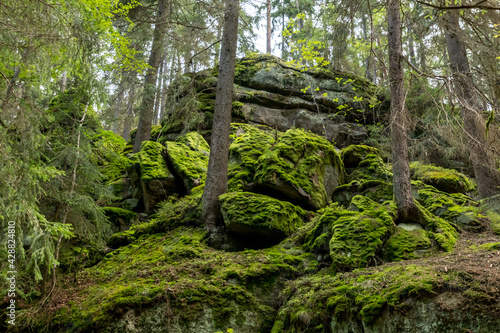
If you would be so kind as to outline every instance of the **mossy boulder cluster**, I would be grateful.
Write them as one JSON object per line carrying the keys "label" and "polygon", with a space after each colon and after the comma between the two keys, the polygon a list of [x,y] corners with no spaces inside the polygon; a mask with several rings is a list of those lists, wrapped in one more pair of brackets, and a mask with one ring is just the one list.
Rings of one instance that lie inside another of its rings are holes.
{"label": "mossy boulder cluster", "polygon": [[[399,223],[393,198],[391,165],[376,148],[362,144],[350,144],[367,135],[357,121],[369,118],[369,104],[376,103],[375,88],[364,80],[321,69],[302,71],[269,56],[253,56],[241,60],[236,69],[236,96],[231,127],[227,192],[219,197],[221,217],[222,245],[215,248],[203,226],[200,204],[206,177],[210,148],[207,141],[217,73],[207,72],[179,80],[170,115],[135,155],[125,146],[128,164],[119,175],[107,182],[115,197],[105,210],[115,232],[108,240],[109,252],[75,275],[79,284],[60,289],[57,295],[62,301],[34,319],[31,329],[36,331],[49,326],[51,332],[168,332],[211,333],[228,331],[252,333],[311,332],[500,332],[499,299],[500,200],[496,196],[479,202],[474,199],[475,183],[467,176],[454,170],[418,163],[412,163],[412,190],[419,212],[418,223]],[[299,125],[300,113],[322,124],[319,128]],[[319,92],[297,93],[308,85],[319,88]],[[334,126],[342,126],[345,134],[329,132]],[[328,114],[343,105],[344,113]],[[329,99],[320,99],[324,92]]]}

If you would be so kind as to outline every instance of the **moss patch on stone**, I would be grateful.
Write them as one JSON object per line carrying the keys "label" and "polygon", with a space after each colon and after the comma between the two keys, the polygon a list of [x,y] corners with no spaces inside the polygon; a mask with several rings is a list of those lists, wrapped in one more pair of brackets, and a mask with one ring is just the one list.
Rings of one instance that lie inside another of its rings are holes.
{"label": "moss patch on stone", "polygon": [[251,250],[229,253],[212,249],[201,243],[206,234],[201,230],[181,228],[168,233],[144,236],[133,243],[107,255],[104,261],[80,274],[81,286],[68,292],[69,306],[60,309],[54,314],[51,321],[52,331],[63,328],[67,331],[103,331],[129,309],[144,308],[160,303],[167,303],[172,316],[176,317],[182,327],[196,321],[204,308],[209,307],[213,316],[209,319],[217,329],[226,329],[230,320],[236,320],[235,330],[244,323],[236,319],[242,317],[243,311],[253,311],[258,318],[268,318],[273,311],[265,299],[266,292],[271,292],[275,282],[282,275],[294,276],[314,271],[316,264],[310,255],[303,253],[296,248],[275,247],[264,250]]}
{"label": "moss patch on stone", "polygon": [[395,232],[388,240],[385,244],[382,253],[383,259],[387,261],[398,261],[418,258],[419,256],[418,251],[429,249],[432,245],[426,231],[422,229],[406,230],[400,227],[397,227]]}
{"label": "moss patch on stone", "polygon": [[[286,298],[283,305],[280,309],[273,328],[272,333],[291,332],[325,332],[327,327],[337,332],[337,324],[358,323],[366,329],[371,329],[375,332],[382,331],[380,326],[374,327],[383,311],[387,309],[404,311],[407,307],[417,299],[433,295],[438,291],[444,289],[450,290],[463,289],[479,290],[482,286],[474,286],[466,275],[457,274],[455,271],[445,272],[439,267],[410,264],[386,266],[340,274],[331,274],[326,271],[318,274],[301,278],[293,283],[285,292]],[[409,304],[404,300],[410,300]]]}
{"label": "moss patch on stone", "polygon": [[379,204],[365,197],[359,195],[354,197],[349,210],[335,203],[318,212],[318,216],[313,221],[314,226],[305,234],[303,248],[320,256],[322,260],[332,261],[334,269],[341,270],[348,270],[376,263],[376,258],[378,258],[384,242],[391,236],[395,228],[393,217],[392,207]]}
{"label": "moss patch on stone", "polygon": [[[366,266],[375,262],[375,258],[381,249],[385,241],[394,232],[394,225],[393,220],[386,207],[382,206],[363,196],[355,196],[350,204],[355,206],[360,210],[359,212],[351,211],[345,212],[337,219],[331,221],[332,229],[332,237],[329,243],[330,254],[334,267],[341,270],[350,269]],[[325,216],[322,218],[332,219],[332,216]]]}
{"label": "moss patch on stone", "polygon": [[342,162],[333,145],[325,139],[302,129],[290,129],[281,135],[275,145],[258,158],[254,180],[255,184],[273,190],[277,190],[291,201],[297,204],[307,205],[315,209],[324,208],[329,201],[332,190],[344,182],[344,171]]}
{"label": "moss patch on stone", "polygon": [[150,181],[155,179],[168,178],[172,177],[170,172],[167,167],[163,154],[165,147],[159,143],[151,141],[145,141],[141,143],[141,149],[138,153],[134,154],[131,158],[132,163],[134,163],[138,165],[140,172],[140,176],[143,181]]}
{"label": "moss patch on stone", "polygon": [[456,229],[452,226],[445,220],[432,214],[424,207],[420,203],[416,202],[417,207],[419,211],[420,216],[420,220],[426,229],[432,231],[432,233],[429,233],[429,237],[435,240],[442,249],[447,252],[451,251],[454,247],[458,238],[458,233]]}
{"label": "moss patch on stone", "polygon": [[167,232],[181,226],[202,226],[200,219],[201,211],[201,202],[202,190],[194,188],[191,195],[187,195],[179,199],[174,196],[161,203],[154,219],[143,223],[132,225],[130,229],[113,234],[108,242],[111,247],[116,248],[127,245],[144,235]]}
{"label": "moss patch on stone", "polygon": [[417,179],[444,192],[453,193],[461,193],[465,194],[474,191],[476,187],[473,181],[463,174],[456,171],[457,170],[443,168],[431,165],[424,165],[418,162],[411,162],[410,167],[413,174],[413,179]]}
{"label": "moss patch on stone", "polygon": [[104,182],[110,182],[124,175],[130,162],[128,158],[124,156],[125,141],[121,136],[117,135],[110,131],[101,130],[92,137],[92,154],[90,158],[93,164],[99,166],[101,174],[102,172]]}
{"label": "moss patch on stone", "polygon": [[481,214],[477,206],[477,203],[465,195],[460,193],[455,193],[449,194],[435,189],[431,187],[426,188],[418,191],[419,202],[430,212],[435,215],[444,219],[465,230],[480,232],[484,227],[483,219],[486,217]]}
{"label": "moss patch on stone", "polygon": [[176,142],[181,143],[187,146],[193,150],[199,152],[200,152],[208,156],[210,153],[210,147],[206,140],[197,132],[190,132],[180,136],[176,139]]}
{"label": "moss patch on stone", "polygon": [[230,154],[228,170],[228,188],[229,192],[244,190],[248,183],[252,183],[256,170],[258,158],[263,155],[265,151],[269,150],[277,138],[282,133],[275,131],[275,136],[270,128],[263,130],[258,127],[245,124],[241,124],[231,123],[231,144],[229,150]]}
{"label": "moss patch on stone", "polygon": [[180,137],[176,142],[165,142],[167,161],[170,163],[171,169],[175,176],[181,178],[188,193],[190,193],[191,189],[204,184],[206,177],[210,149],[204,138],[199,134],[195,132],[192,132]]}
{"label": "moss patch on stone", "polygon": [[282,240],[290,235],[307,221],[309,214],[301,208],[285,202],[263,195],[246,192],[234,192],[227,193],[219,197],[222,213],[226,227],[231,231],[241,236],[250,237],[255,237],[257,241],[265,240],[277,242]]}
{"label": "moss patch on stone", "polygon": [[364,145],[351,145],[341,150],[341,157],[344,162],[349,181],[376,180],[380,180],[388,182],[392,182],[392,174],[383,161],[378,150],[376,148]]}

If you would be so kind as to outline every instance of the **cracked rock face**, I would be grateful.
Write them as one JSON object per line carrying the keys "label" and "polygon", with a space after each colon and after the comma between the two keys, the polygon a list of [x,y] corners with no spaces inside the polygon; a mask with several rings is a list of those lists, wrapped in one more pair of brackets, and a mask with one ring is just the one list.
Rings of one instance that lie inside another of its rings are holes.
{"label": "cracked rock face", "polygon": [[[376,86],[361,78],[324,68],[312,69],[305,71],[290,65],[275,57],[266,55],[254,55],[241,59],[236,66],[232,121],[258,125],[265,125],[283,132],[292,128],[301,128],[326,138],[340,148],[355,144],[362,144],[368,137],[366,130],[361,124],[371,123],[376,106],[380,104],[379,96],[376,95]],[[215,90],[217,82],[216,73],[207,70],[198,73],[185,75],[171,86],[171,96],[164,114],[169,115],[164,119],[162,132],[165,139],[172,140],[182,132],[211,130],[215,100]]]}

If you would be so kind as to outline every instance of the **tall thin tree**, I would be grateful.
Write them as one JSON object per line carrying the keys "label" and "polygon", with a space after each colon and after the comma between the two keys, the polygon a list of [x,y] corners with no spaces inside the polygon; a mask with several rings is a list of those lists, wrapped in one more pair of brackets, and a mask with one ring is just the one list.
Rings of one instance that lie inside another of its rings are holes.
{"label": "tall thin tree", "polygon": [[470,155],[478,188],[478,195],[483,198],[500,193],[500,174],[495,167],[495,162],[491,152],[488,151],[485,136],[485,120],[482,114],[483,107],[480,99],[478,98],[471,71],[464,41],[460,35],[459,12],[456,10],[451,10],[445,13],[445,31],[448,56],[453,78],[454,94],[460,104],[461,114],[468,143],[470,150]]}
{"label": "tall thin tree", "polygon": [[409,121],[409,115],[405,103],[403,64],[401,34],[400,5],[400,0],[389,0],[387,6],[388,28],[389,64],[389,70],[391,97],[391,128],[392,148],[393,170],[393,186],[394,196],[397,207],[397,220],[400,222],[418,219],[418,210],[416,206],[412,195],[407,141],[407,129]]}
{"label": "tall thin tree", "polygon": [[134,153],[138,152],[143,141],[149,140],[151,132],[152,123],[154,115],[154,106],[158,71],[161,60],[161,56],[164,49],[164,42],[167,23],[166,22],[168,15],[168,0],[159,0],[157,13],[153,37],[152,47],[148,63],[150,67],[148,70],[145,78],[144,91],[140,108],[139,124],[138,125],[133,150]]}
{"label": "tall thin tree", "polygon": [[218,197],[227,191],[227,176],[229,148],[230,143],[229,138],[234,79],[238,26],[239,0],[226,0],[223,35],[222,39],[218,81],[216,91],[216,95],[209,162],[205,187],[202,199],[203,213],[203,218],[207,231],[214,232],[217,228],[217,222],[220,216]]}

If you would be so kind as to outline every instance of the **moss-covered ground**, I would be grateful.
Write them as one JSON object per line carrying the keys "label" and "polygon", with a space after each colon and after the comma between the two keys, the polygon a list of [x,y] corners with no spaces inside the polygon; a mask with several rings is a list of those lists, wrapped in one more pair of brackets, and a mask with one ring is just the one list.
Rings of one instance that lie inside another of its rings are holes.
{"label": "moss-covered ground", "polygon": [[64,328],[66,332],[95,332],[104,327],[127,310],[150,306],[158,302],[168,301],[170,311],[182,321],[187,322],[195,319],[201,308],[208,306],[213,309],[213,319],[220,329],[225,328],[229,317],[243,318],[239,311],[246,310],[253,311],[261,316],[269,317],[274,311],[259,297],[263,296],[253,292],[251,285],[258,284],[261,291],[272,289],[274,279],[285,276],[292,277],[315,271],[317,264],[311,255],[290,244],[273,247],[263,250],[249,250],[233,253],[215,250],[203,244],[205,233],[202,229],[179,228],[167,233],[144,235],[132,243],[108,254],[101,263],[79,274],[78,285],[69,286],[59,292],[67,295],[68,302],[56,310],[49,324],[54,331]]}

